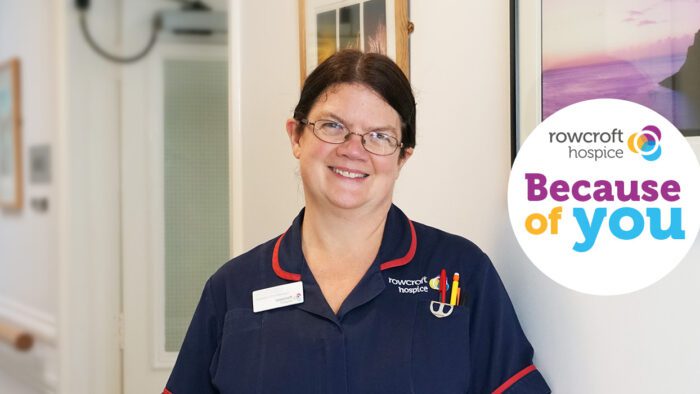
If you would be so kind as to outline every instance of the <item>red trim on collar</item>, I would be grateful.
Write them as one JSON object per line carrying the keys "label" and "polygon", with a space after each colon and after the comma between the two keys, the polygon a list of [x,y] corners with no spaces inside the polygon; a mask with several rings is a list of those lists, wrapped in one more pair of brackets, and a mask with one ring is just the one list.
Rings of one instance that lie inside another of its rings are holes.
{"label": "red trim on collar", "polygon": [[164,388],[164,390],[162,394],[173,394],[166,388]]}
{"label": "red trim on collar", "polygon": [[[383,270],[405,265],[411,261],[415,255],[417,244],[417,238],[414,226],[411,220],[408,221],[411,232],[411,243],[408,252],[402,257],[392,260],[380,264],[380,270]],[[293,281],[301,281],[301,275],[297,273],[293,273],[283,270],[279,261],[279,250],[282,240],[286,234],[285,231],[277,240],[273,250],[272,259],[272,268],[276,275],[282,279]]]}
{"label": "red trim on collar", "polygon": [[286,234],[285,231],[278,239],[273,250],[272,261],[272,266],[274,271],[277,276],[283,279],[293,281],[301,281],[301,275],[296,273],[291,273],[286,271],[281,268],[279,261],[279,251],[280,245],[282,240]]}
{"label": "red trim on collar", "polygon": [[380,265],[380,270],[383,270],[396,267],[405,265],[409,263],[413,258],[415,254],[417,246],[417,239],[415,229],[413,224],[411,220],[408,220],[409,225],[411,232],[411,243],[408,252],[403,257],[392,260],[385,262]]}
{"label": "red trim on collar", "polygon": [[536,369],[535,365],[530,365],[517,373],[510,378],[495,390],[491,394],[501,394],[505,392],[509,388],[525,376]]}

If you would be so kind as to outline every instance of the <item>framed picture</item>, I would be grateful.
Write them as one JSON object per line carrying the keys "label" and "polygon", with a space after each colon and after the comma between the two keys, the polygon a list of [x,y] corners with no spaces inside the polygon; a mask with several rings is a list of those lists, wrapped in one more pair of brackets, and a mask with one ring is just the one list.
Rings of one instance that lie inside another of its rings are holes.
{"label": "framed picture", "polygon": [[409,76],[409,64],[408,35],[413,26],[408,19],[408,0],[299,0],[300,67],[302,83],[315,67],[338,50],[352,48],[367,52],[381,53],[387,55],[397,63],[407,76]]}
{"label": "framed picture", "polygon": [[22,209],[22,181],[20,115],[20,63],[18,59],[12,59],[8,62],[0,63],[0,208],[7,209]]}
{"label": "framed picture", "polygon": [[511,0],[512,104],[512,145],[513,158],[529,133],[544,119],[561,108],[579,101],[597,98],[617,98],[639,103],[656,111],[671,121],[688,139],[696,152],[700,155],[700,18],[700,2],[683,0],[591,0],[584,2],[573,0]]}

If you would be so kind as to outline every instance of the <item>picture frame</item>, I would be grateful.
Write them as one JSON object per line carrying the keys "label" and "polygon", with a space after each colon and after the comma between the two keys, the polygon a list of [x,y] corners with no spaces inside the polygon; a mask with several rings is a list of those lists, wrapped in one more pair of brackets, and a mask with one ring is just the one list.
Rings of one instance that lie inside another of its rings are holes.
{"label": "picture frame", "polygon": [[[597,98],[619,98],[645,105],[669,119],[686,137],[696,154],[700,158],[700,97],[697,90],[688,94],[689,89],[700,85],[700,75],[687,76],[682,84],[669,83],[690,57],[689,50],[700,51],[700,23],[692,24],[692,20],[683,15],[697,15],[700,10],[700,3],[677,0],[657,2],[651,0],[633,1],[596,0],[584,3],[555,0],[510,0],[511,44],[511,151],[513,161],[518,150],[529,134],[548,115],[574,102]],[[687,11],[684,7],[697,7],[696,11]],[[641,37],[637,42],[629,37]],[[566,15],[571,15],[571,20],[566,20]]]}
{"label": "picture frame", "polygon": [[4,210],[18,210],[22,208],[23,193],[22,186],[21,128],[20,93],[20,62],[18,58],[14,58],[0,64],[0,207]]}
{"label": "picture frame", "polygon": [[342,48],[356,48],[366,52],[377,52],[385,54],[394,60],[408,77],[409,73],[409,34],[414,27],[408,18],[408,0],[298,0],[300,55],[300,79],[302,84],[306,78],[321,61]]}

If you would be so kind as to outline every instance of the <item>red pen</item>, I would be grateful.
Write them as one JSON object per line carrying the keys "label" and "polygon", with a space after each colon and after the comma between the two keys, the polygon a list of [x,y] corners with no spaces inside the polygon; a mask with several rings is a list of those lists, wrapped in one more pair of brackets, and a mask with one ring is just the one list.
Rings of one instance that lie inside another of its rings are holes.
{"label": "red pen", "polygon": [[441,303],[445,303],[446,299],[446,289],[447,285],[446,270],[442,268],[440,279],[440,294],[441,296],[440,301]]}

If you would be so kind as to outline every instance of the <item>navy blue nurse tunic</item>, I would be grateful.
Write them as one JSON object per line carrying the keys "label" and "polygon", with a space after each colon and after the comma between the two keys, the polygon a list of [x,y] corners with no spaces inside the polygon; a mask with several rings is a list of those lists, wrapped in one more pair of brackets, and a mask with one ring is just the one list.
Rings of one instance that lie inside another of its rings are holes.
{"label": "navy blue nurse tunic", "polygon": [[[551,391],[532,362],[533,350],[521,328],[505,289],[488,257],[470,241],[409,220],[400,209],[392,205],[388,214],[381,245],[375,261],[335,314],[325,300],[302,254],[301,239],[302,210],[288,230],[279,237],[263,244],[225,264],[207,282],[164,394],[313,393],[471,393],[543,394]],[[293,282],[303,281],[304,303],[253,313],[252,291]],[[444,267],[450,281],[454,272],[460,273],[460,303],[448,317],[438,318],[430,311],[430,302],[439,300],[439,292],[429,287],[429,280],[440,275]]]}

